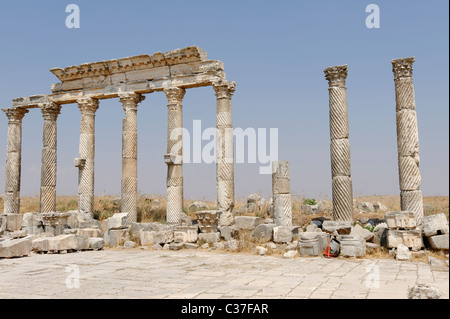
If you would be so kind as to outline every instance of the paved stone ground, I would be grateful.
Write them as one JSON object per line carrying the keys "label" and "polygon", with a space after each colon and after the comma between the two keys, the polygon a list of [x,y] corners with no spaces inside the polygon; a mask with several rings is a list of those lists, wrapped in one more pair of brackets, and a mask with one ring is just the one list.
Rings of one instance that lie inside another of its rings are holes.
{"label": "paved stone ground", "polygon": [[[114,250],[110,249],[96,252],[82,252],[54,255],[33,255],[23,258],[0,260],[0,298],[197,298],[242,298],[278,298],[346,298],[370,299],[377,298],[406,298],[408,287],[418,283],[425,283],[433,285],[443,293],[443,298],[449,298],[449,272],[432,270],[429,264],[386,260],[360,259],[329,259],[321,257],[286,259],[280,257],[222,253],[195,250],[165,251],[141,250]],[[79,273],[78,289],[76,277]]]}

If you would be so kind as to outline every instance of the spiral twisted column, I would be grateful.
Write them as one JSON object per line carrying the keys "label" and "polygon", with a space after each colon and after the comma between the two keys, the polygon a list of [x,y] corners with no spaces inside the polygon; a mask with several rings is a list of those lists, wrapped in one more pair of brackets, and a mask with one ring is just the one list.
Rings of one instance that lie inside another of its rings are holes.
{"label": "spiral twisted column", "polygon": [[329,84],[329,99],[330,137],[332,184],[333,219],[337,221],[353,221],[353,198],[351,172],[349,133],[347,99],[345,83],[348,72],[347,64],[340,66],[333,66],[324,70],[325,76]]}
{"label": "spiral twisted column", "polygon": [[22,120],[25,114],[29,112],[28,110],[21,108],[8,108],[6,109],[2,109],[5,113],[8,119],[8,133],[7,146],[6,163],[5,188],[4,211],[5,214],[18,214],[20,210],[20,192],[21,170],[21,155],[22,133]]}
{"label": "spiral twisted column", "polygon": [[92,218],[94,211],[94,168],[95,146],[95,114],[99,104],[98,100],[93,98],[82,98],[77,100],[78,106],[81,112],[80,138],[79,151],[79,158],[74,159],[75,165],[79,169],[78,180],[78,210],[89,214]]}
{"label": "spiral twisted column", "polygon": [[39,104],[44,119],[43,130],[43,145],[41,165],[41,176],[40,199],[40,212],[43,213],[56,212],[56,186],[57,164],[57,125],[56,121],[61,109],[60,105],[50,101],[51,102]]}
{"label": "spiral twisted column", "polygon": [[165,162],[168,166],[167,175],[167,202],[166,219],[168,224],[173,225],[181,225],[181,215],[183,212],[183,152],[182,148],[183,138],[182,100],[185,94],[185,89],[176,87],[169,87],[163,90],[168,100],[167,109],[168,107],[167,145],[167,152],[164,157]]}
{"label": "spiral twisted column", "polygon": [[125,114],[123,121],[122,144],[122,168],[121,191],[121,213],[127,213],[127,225],[137,221],[137,193],[138,189],[137,170],[137,105],[146,98],[145,97],[135,92],[123,92],[119,94],[120,102],[122,103]]}
{"label": "spiral twisted column", "polygon": [[217,102],[216,125],[216,168],[217,190],[217,197],[218,209],[221,213],[219,219],[219,226],[226,226],[233,222],[232,213],[235,204],[234,183],[234,148],[232,118],[232,105],[231,100],[236,86],[235,82],[223,80],[219,80],[212,83],[216,96]]}
{"label": "spiral twisted column", "polygon": [[414,57],[395,59],[391,61],[393,68],[395,86],[396,104],[397,140],[398,154],[398,163],[401,205],[401,210],[414,212],[418,225],[421,225],[423,216],[423,202],[422,193],[420,189],[421,180],[421,176],[419,168],[420,163],[419,150],[419,143],[417,117],[415,109],[415,98],[413,80],[412,78]]}

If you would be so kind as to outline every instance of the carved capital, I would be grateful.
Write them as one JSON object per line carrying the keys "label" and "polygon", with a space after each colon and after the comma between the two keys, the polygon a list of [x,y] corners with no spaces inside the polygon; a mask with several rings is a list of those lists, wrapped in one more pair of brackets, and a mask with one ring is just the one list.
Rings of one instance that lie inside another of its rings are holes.
{"label": "carved capital", "polygon": [[137,108],[137,104],[145,100],[145,96],[142,95],[135,92],[122,92],[118,94],[121,102],[125,111],[126,108],[132,108],[136,109]]}
{"label": "carved capital", "polygon": [[405,58],[395,59],[391,61],[392,63],[394,76],[394,80],[396,80],[400,78],[412,77],[413,69],[413,64],[416,58],[412,57],[407,57],[409,58]]}
{"label": "carved capital", "polygon": [[86,114],[95,115],[96,110],[98,109],[99,103],[98,99],[93,98],[89,97],[83,97],[79,99],[78,98],[77,102],[82,114]]}
{"label": "carved capital", "polygon": [[13,124],[21,123],[22,120],[25,115],[25,114],[29,112],[27,109],[21,108],[5,108],[1,110],[5,112],[5,113],[8,118],[9,123],[15,123]]}
{"label": "carved capital", "polygon": [[181,105],[183,99],[186,91],[185,90],[185,89],[177,87],[169,87],[164,89],[164,93],[166,94],[168,101],[168,105]]}
{"label": "carved capital", "polygon": [[221,99],[225,98],[230,99],[235,91],[236,87],[236,83],[231,81],[224,80],[220,80],[214,81],[212,84],[213,88],[214,88],[217,99]]}
{"label": "carved capital", "polygon": [[60,104],[55,103],[51,101],[50,101],[46,103],[39,103],[38,106],[41,110],[44,120],[56,120],[58,115],[60,114],[61,106]]}
{"label": "carved capital", "polygon": [[343,87],[345,86],[345,82],[348,74],[348,69],[347,65],[342,65],[340,66],[335,66],[329,67],[324,70],[325,76],[325,77],[328,81],[330,87],[335,86]]}

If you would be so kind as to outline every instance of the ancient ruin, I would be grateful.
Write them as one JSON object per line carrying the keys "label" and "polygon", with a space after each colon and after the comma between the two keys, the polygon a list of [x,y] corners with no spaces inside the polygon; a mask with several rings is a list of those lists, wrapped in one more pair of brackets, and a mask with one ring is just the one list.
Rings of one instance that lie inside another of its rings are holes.
{"label": "ancient ruin", "polygon": [[235,90],[235,83],[225,79],[223,62],[215,60],[208,60],[206,52],[196,46],[192,46],[163,53],[159,52],[152,55],[142,55],[59,68],[54,68],[50,70],[61,82],[52,85],[52,94],[17,98],[13,102],[13,107],[3,110],[9,118],[5,200],[5,214],[19,214],[20,200],[21,133],[22,118],[30,109],[39,108],[44,118],[40,200],[40,213],[56,212],[56,198],[57,118],[65,104],[78,103],[81,113],[79,157],[73,160],[75,165],[79,170],[78,188],[79,210],[92,217],[94,201],[95,116],[101,99],[119,98],[124,110],[122,149],[121,211],[127,214],[127,224],[138,221],[136,211],[138,178],[137,167],[137,107],[145,98],[144,94],[162,91],[167,95],[168,104],[167,154],[163,155],[167,167],[167,222],[172,225],[180,225],[183,208],[183,195],[182,148],[178,147],[182,142],[182,100],[187,89],[196,87],[213,86],[217,99],[217,182],[217,192],[218,208],[227,217],[229,222],[234,203],[234,165],[231,102],[231,98]]}

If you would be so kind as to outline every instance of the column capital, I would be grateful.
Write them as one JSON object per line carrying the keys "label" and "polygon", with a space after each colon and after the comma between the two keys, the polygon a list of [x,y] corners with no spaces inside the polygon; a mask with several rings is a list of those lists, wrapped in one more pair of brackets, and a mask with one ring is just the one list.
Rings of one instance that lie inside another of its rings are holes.
{"label": "column capital", "polygon": [[415,58],[413,57],[409,57],[405,58],[394,59],[390,62],[392,63],[392,68],[394,75],[394,80],[396,80],[400,78],[412,77],[413,69],[412,63],[413,64],[415,60]]}
{"label": "column capital", "polygon": [[88,114],[95,115],[96,110],[98,109],[99,103],[98,99],[93,98],[89,97],[83,97],[78,99],[77,100],[78,106],[80,109],[82,114]]}
{"label": "column capital", "polygon": [[335,86],[341,87],[345,87],[345,83],[348,73],[348,66],[346,65],[341,65],[339,66],[333,66],[329,67],[324,70],[325,76],[325,77],[328,81],[330,87]]}
{"label": "column capital", "polygon": [[221,99],[225,98],[230,99],[235,91],[236,87],[236,83],[231,81],[221,79],[213,82],[212,85],[216,95],[217,99]]}
{"label": "column capital", "polygon": [[168,100],[168,105],[181,105],[183,99],[186,91],[184,88],[174,87],[168,87],[163,90]]}
{"label": "column capital", "polygon": [[135,92],[120,92],[122,93],[118,93],[120,101],[123,105],[125,111],[125,108],[137,108],[137,104],[145,100],[145,96]]}
{"label": "column capital", "polygon": [[20,123],[25,115],[25,114],[29,112],[27,109],[21,108],[15,107],[17,108],[3,108],[2,111],[5,112],[5,113],[8,118],[9,123]]}
{"label": "column capital", "polygon": [[61,107],[61,105],[56,103],[52,101],[50,101],[46,103],[39,103],[38,106],[41,110],[44,119],[55,120],[60,113]]}

